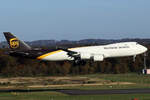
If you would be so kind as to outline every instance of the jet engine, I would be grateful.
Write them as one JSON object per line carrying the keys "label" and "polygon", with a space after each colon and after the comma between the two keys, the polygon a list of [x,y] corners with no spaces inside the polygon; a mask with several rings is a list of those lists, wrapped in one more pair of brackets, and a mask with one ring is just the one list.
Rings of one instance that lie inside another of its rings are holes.
{"label": "jet engine", "polygon": [[104,60],[104,56],[100,54],[95,54],[97,55],[93,55],[92,59],[93,57],[93,61],[103,61]]}
{"label": "jet engine", "polygon": [[87,59],[91,59],[91,57],[92,57],[90,53],[80,53],[80,58],[86,60]]}
{"label": "jet engine", "polygon": [[100,54],[95,54],[85,53],[81,53],[80,55],[80,59],[85,59],[83,60],[90,59],[94,61],[103,61],[104,59],[104,55]]}

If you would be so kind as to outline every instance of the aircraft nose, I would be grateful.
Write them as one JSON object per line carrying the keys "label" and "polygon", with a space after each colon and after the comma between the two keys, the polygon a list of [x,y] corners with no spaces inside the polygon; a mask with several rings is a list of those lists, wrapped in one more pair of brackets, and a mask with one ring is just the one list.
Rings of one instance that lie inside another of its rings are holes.
{"label": "aircraft nose", "polygon": [[145,53],[148,49],[147,48],[143,46],[143,52]]}

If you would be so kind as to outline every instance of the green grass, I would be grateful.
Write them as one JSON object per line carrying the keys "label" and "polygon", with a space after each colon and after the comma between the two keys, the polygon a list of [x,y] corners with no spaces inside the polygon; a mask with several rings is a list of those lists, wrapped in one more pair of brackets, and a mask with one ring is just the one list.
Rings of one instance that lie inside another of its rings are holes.
{"label": "green grass", "polygon": [[88,87],[84,86],[86,87],[81,87],[81,89],[111,89],[109,88],[116,89],[121,89],[136,88],[150,88],[150,75],[145,75],[139,74],[141,75],[134,73],[130,73],[132,74],[98,74],[86,75],[82,75],[80,76],[85,76],[91,78],[97,78],[107,80],[109,80],[113,82],[129,82],[134,83],[136,84],[128,85],[110,85],[112,86],[107,85],[97,86],[92,87]]}
{"label": "green grass", "polygon": [[[70,86],[66,87],[49,87],[49,89],[122,89],[137,88],[150,88],[150,75],[144,75],[140,74],[140,75],[135,73],[132,73],[128,74],[97,74],[81,75],[77,76],[80,77],[86,77],[91,78],[89,79],[95,78],[99,80],[109,80],[111,82],[128,82],[135,83],[135,84],[124,85],[126,84],[119,85],[121,84],[117,85],[107,85],[107,84],[95,86],[74,86],[70,87],[72,86],[68,87]],[[22,89],[43,89],[45,88],[32,88],[22,87]],[[48,89],[47,86],[45,89]],[[74,77],[73,75],[72,77]]]}
{"label": "green grass", "polygon": [[117,75],[113,74],[109,74],[105,75],[107,74],[105,74],[99,75],[99,78],[104,78],[102,79],[110,80],[114,82],[119,82],[117,81],[121,82],[125,82],[123,81],[128,82],[138,83],[139,85],[139,83],[142,84],[149,84],[150,82],[150,75],[145,75],[139,74],[141,75],[135,74],[115,74]]}
{"label": "green grass", "polygon": [[[53,91],[46,92],[46,91],[44,92],[29,92],[21,93],[17,92],[7,93],[0,93],[0,100],[130,100],[133,98],[138,98],[138,100],[150,100],[150,94],[122,94],[104,95],[83,95],[73,96],[56,92],[51,92]],[[83,75],[79,75],[83,77],[85,76],[89,78],[96,78],[104,80],[109,80],[112,82],[131,82],[136,84],[128,85],[108,85],[90,86],[82,86],[68,87],[50,88],[51,89],[119,89],[136,88],[150,88],[150,75],[140,75],[133,73],[129,74],[101,74]],[[30,88],[35,90],[38,88]],[[24,87],[23,89],[25,89]],[[46,87],[45,89],[47,89]]]}
{"label": "green grass", "polygon": [[107,85],[91,86],[82,86],[68,87],[54,88],[57,89],[123,89],[138,88],[150,88],[150,75],[144,75],[140,74],[140,75],[135,73],[132,73],[128,74],[95,74],[83,75],[79,75],[79,77],[87,77],[93,79],[91,78],[96,78],[104,80],[108,80],[112,82],[129,82],[134,83],[136,84],[122,85]]}
{"label": "green grass", "polygon": [[150,95],[148,94],[123,94],[117,95],[119,94],[111,95],[88,95],[72,96],[63,94],[55,92],[33,92],[31,93],[1,93],[0,96],[0,100],[131,100],[133,98],[138,98],[140,100],[150,100]]}
{"label": "green grass", "polygon": [[107,80],[110,80],[114,82],[125,82],[123,81],[128,82],[140,83],[144,84],[142,83],[146,84],[144,83],[150,83],[150,75],[146,75],[133,73],[129,73],[131,74],[93,74],[89,75],[91,74],[87,75],[80,75],[82,76],[86,76],[90,78],[95,78],[95,77]]}

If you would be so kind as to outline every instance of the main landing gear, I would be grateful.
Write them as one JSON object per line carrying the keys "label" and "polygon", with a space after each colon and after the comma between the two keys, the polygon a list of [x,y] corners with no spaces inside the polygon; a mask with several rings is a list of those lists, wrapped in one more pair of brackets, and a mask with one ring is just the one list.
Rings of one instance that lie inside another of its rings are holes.
{"label": "main landing gear", "polygon": [[86,63],[86,61],[84,60],[79,59],[75,59],[73,63],[73,65],[85,65]]}

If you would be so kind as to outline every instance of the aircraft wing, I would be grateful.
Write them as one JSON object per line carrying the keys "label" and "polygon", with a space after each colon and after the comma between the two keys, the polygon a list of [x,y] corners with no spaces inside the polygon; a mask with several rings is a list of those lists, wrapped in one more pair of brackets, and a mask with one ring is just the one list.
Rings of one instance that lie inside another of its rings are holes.
{"label": "aircraft wing", "polygon": [[80,57],[80,54],[78,52],[72,51],[67,48],[57,48],[64,51],[68,53],[66,54],[70,57],[76,58],[75,59]]}

